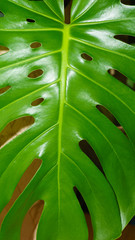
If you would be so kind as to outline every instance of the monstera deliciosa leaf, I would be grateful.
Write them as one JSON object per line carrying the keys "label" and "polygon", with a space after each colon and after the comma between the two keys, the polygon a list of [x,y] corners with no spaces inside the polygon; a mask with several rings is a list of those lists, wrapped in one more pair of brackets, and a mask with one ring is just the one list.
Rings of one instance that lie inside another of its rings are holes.
{"label": "monstera deliciosa leaf", "polygon": [[[31,117],[33,121],[31,125],[20,134],[1,146],[0,153],[0,212],[9,201],[19,181],[34,159],[42,159],[42,165],[12,207],[5,218],[1,227],[0,240],[19,240],[23,220],[27,212],[36,201],[40,200],[44,201],[44,207],[37,230],[37,240],[88,240],[88,231],[84,215],[73,188],[78,189],[85,201],[91,216],[95,240],[111,240],[116,239],[120,236],[122,231],[135,214],[135,160],[134,156],[135,134],[135,92],[109,73],[116,70],[135,83],[135,47],[118,39],[115,35],[135,36],[135,7],[123,4],[118,0],[73,0],[71,10],[71,24],[64,24],[64,0],[0,0],[0,6],[1,15],[0,20],[0,47],[9,50],[0,56],[0,127],[1,135],[8,124],[21,118]],[[85,141],[96,154],[102,167],[98,168],[97,164],[88,157],[81,145]],[[125,131],[126,135],[100,110],[104,108],[116,118]]]}

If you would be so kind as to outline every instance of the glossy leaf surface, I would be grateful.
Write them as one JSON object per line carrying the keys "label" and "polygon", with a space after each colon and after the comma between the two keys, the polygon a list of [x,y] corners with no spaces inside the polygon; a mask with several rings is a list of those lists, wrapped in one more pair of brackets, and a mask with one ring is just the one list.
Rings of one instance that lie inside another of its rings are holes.
{"label": "glossy leaf surface", "polygon": [[[35,158],[42,159],[42,165],[8,213],[2,224],[0,235],[0,240],[19,240],[23,219],[33,204],[39,200],[44,201],[44,207],[37,231],[37,240],[88,240],[88,231],[84,215],[73,189],[75,186],[82,195],[90,212],[94,231],[94,240],[113,240],[119,237],[122,230],[135,214],[135,160],[134,156],[135,136],[135,92],[107,72],[111,69],[115,69],[135,83],[135,47],[114,38],[115,35],[126,35],[135,36],[135,7],[122,4],[119,0],[73,0],[71,11],[71,23],[67,25],[64,21],[64,0],[56,0],[30,1],[26,0],[0,0],[0,11],[5,15],[0,18],[0,45],[10,50],[0,56],[0,89],[7,89],[0,94],[0,128],[1,134],[7,125],[17,119],[28,116],[34,118],[29,127],[1,147],[0,152],[0,212],[9,201],[21,177]],[[80,140],[86,140],[93,149],[100,161],[104,175],[90,158],[79,147]],[[127,136],[122,133],[97,106],[104,106],[116,119],[124,129]]]}

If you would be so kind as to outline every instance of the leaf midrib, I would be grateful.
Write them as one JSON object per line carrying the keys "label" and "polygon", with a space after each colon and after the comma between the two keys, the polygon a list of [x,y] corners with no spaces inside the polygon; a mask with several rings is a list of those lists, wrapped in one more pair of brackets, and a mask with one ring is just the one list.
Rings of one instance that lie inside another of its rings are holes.
{"label": "leaf midrib", "polygon": [[67,73],[68,59],[68,55],[69,37],[69,33],[70,25],[66,24],[64,26],[63,38],[62,47],[62,55],[61,72],[61,78],[60,95],[60,103],[59,118],[58,122],[59,124],[58,141],[58,227],[59,229],[60,211],[60,164],[61,154],[62,144],[61,140],[62,136],[63,117],[64,109],[65,96],[66,92],[66,85]]}

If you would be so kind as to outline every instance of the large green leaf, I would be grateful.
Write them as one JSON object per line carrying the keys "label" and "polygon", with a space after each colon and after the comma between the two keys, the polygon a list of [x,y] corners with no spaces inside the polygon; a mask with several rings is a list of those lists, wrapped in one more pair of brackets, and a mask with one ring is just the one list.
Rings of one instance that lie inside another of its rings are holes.
{"label": "large green leaf", "polygon": [[[108,73],[108,69],[115,69],[123,74],[131,80],[135,81],[134,71],[135,67],[135,47],[127,44],[114,38],[115,35],[130,35],[135,36],[135,7],[122,4],[119,0],[73,0],[71,12],[71,25],[64,24],[64,0],[58,0],[30,1],[26,0],[0,0],[0,10],[5,16],[0,18],[0,45],[8,48],[10,51],[0,56],[0,88],[11,86],[7,91],[0,95],[0,131],[4,129],[9,122],[25,116],[32,116],[35,120],[34,124],[28,129],[1,148],[0,153],[0,211],[4,208],[9,201],[20,178],[35,158],[39,158],[43,161],[41,167],[7,214],[2,225],[0,235],[0,240],[19,240],[22,223],[25,215],[32,205],[38,200],[44,200],[45,204],[39,224],[37,234],[37,240],[84,240],[88,239],[87,225],[83,213],[73,189],[75,185],[85,200],[91,216],[95,240],[113,240],[120,236],[122,230],[135,214],[135,160],[134,156],[135,134],[135,94],[132,89],[120,82]],[[82,140],[86,140],[93,148],[100,160],[105,176],[81,150],[78,143]],[[107,108],[124,128],[128,138],[103,114],[95,107],[101,105]],[[38,69],[44,73],[36,78],[30,78],[30,73]],[[31,106],[33,100],[43,97],[45,101],[37,106]],[[34,42],[41,42],[41,47],[33,49],[29,46]],[[90,55],[93,61],[88,61],[82,57],[82,53]]]}

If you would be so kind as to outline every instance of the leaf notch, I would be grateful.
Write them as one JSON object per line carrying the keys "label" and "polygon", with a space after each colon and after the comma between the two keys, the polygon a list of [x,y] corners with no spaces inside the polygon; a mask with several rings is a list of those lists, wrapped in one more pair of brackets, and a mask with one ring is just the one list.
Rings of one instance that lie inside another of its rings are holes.
{"label": "leaf notch", "polygon": [[4,17],[4,13],[0,11],[0,17]]}
{"label": "leaf notch", "polygon": [[135,5],[135,0],[120,0],[122,4],[127,5]]}
{"label": "leaf notch", "polygon": [[88,208],[84,199],[82,195],[76,186],[75,187],[74,185],[73,190],[77,198],[81,208],[84,214],[87,225],[88,231],[88,237],[89,235],[88,239],[90,240],[93,240],[93,230],[90,214]]}
{"label": "leaf notch", "polygon": [[121,125],[115,117],[107,108],[102,105],[97,105],[96,107],[98,110],[100,112],[112,122],[123,134],[127,136],[126,132],[125,131]]}
{"label": "leaf notch", "polygon": [[5,46],[0,45],[0,56],[8,52],[9,50],[9,48]]}
{"label": "leaf notch", "polygon": [[36,201],[28,211],[27,214],[26,214],[22,224],[21,233],[21,240],[35,240],[36,238],[37,230],[40,219],[44,208],[44,202],[43,200],[39,200],[37,201]]}
{"label": "leaf notch", "polygon": [[30,126],[34,124],[35,120],[33,116],[25,116],[23,117],[22,117],[12,121],[6,125],[4,129],[0,132],[0,148],[2,148],[8,143],[18,136],[24,132],[29,128],[30,128]]}
{"label": "leaf notch", "polygon": [[6,86],[2,88],[0,88],[0,95],[1,95],[6,92],[12,87],[10,86]]}
{"label": "leaf notch", "polygon": [[135,44],[135,36],[127,35],[115,35],[114,38],[118,40],[128,44],[131,45]]}
{"label": "leaf notch", "polygon": [[9,202],[4,208],[0,214],[0,227],[5,217],[15,202],[19,197],[21,194],[25,189],[40,168],[42,164],[42,160],[40,159],[34,159],[30,165],[26,170],[22,176],[15,189],[11,198]]}
{"label": "leaf notch", "polygon": [[100,161],[91,145],[89,144],[87,140],[82,140],[79,142],[79,146],[83,153],[85,153],[85,154],[95,165],[101,172],[105,175],[102,167]]}
{"label": "leaf notch", "polygon": [[109,74],[122,83],[128,87],[132,90],[135,91],[135,83],[130,79],[129,79],[123,74],[117,70],[115,69],[109,69],[108,72]]}

